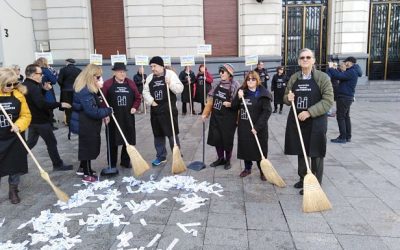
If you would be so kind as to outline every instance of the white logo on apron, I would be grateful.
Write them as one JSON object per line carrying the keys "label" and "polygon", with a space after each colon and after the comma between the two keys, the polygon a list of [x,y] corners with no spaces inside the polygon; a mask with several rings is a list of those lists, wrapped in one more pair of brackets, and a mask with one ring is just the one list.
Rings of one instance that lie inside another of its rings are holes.
{"label": "white logo on apron", "polygon": [[221,110],[222,106],[222,102],[223,103],[221,100],[217,99],[216,99],[214,103],[214,104],[213,108],[217,110]]}
{"label": "white logo on apron", "polygon": [[[10,125],[6,117],[4,116],[6,115],[0,115],[0,128],[10,127]],[[9,114],[10,119],[12,120],[12,116],[13,115]]]}
{"label": "white logo on apron", "polygon": [[163,94],[162,90],[158,90],[154,92],[154,96],[156,101],[158,100],[158,101],[163,99]]}
{"label": "white logo on apron", "polygon": [[303,109],[303,110],[308,108],[308,97],[304,97],[304,100],[302,97],[298,97],[297,100],[297,109]]}
{"label": "white logo on apron", "polygon": [[243,109],[240,109],[240,118],[243,120],[248,120],[247,112]]}
{"label": "white logo on apron", "polygon": [[127,104],[126,96],[118,96],[117,99],[117,105],[120,106],[126,106]]}

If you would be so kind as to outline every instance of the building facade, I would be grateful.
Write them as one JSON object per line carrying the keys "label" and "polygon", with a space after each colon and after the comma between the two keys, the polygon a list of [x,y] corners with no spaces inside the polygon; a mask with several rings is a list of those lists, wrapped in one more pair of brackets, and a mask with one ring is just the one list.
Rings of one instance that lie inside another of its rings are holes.
{"label": "building facade", "polygon": [[69,57],[85,60],[95,51],[107,58],[112,54],[126,54],[129,59],[137,55],[169,55],[173,57],[196,54],[197,45],[207,43],[213,46],[213,57],[234,58],[250,55],[257,55],[264,60],[287,66],[289,70],[297,64],[296,57],[300,48],[308,47],[314,50],[318,64],[324,65],[330,60],[339,60],[351,55],[357,58],[366,75],[371,79],[400,79],[400,1],[354,0],[314,0],[306,1],[284,0],[138,0],[40,0],[18,1],[5,0],[0,2],[1,15],[0,24],[2,35],[0,42],[0,64],[7,65],[16,63],[24,66],[32,61],[34,51],[51,51],[55,60],[62,60]]}

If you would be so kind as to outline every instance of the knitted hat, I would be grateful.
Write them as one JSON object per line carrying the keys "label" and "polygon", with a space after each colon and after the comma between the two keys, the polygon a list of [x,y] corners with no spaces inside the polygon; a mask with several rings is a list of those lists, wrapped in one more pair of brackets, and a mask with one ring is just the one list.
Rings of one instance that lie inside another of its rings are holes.
{"label": "knitted hat", "polygon": [[164,63],[162,58],[160,56],[156,56],[154,57],[150,60],[149,65],[153,64],[153,63],[158,65],[162,67],[164,67]]}
{"label": "knitted hat", "polygon": [[232,64],[228,63],[222,65],[220,65],[219,69],[221,69],[228,72],[232,77],[234,74],[235,69],[234,68]]}
{"label": "knitted hat", "polygon": [[74,64],[75,62],[75,60],[71,58],[69,58],[64,61]]}
{"label": "knitted hat", "polygon": [[127,71],[127,69],[124,63],[122,62],[115,62],[113,67],[112,70],[115,71],[121,71],[119,70]]}

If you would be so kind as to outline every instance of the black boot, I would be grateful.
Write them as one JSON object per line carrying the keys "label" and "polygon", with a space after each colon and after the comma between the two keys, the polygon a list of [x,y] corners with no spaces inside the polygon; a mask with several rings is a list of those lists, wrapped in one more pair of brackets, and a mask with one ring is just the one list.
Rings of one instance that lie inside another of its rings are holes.
{"label": "black boot", "polygon": [[212,163],[211,162],[210,167],[216,167],[222,165],[224,165],[226,162],[224,158],[220,158],[218,159]]}
{"label": "black boot", "polygon": [[18,186],[19,185],[9,184],[9,198],[12,204],[16,204],[20,203],[20,199],[18,195]]}
{"label": "black boot", "polygon": [[225,162],[227,163],[224,164],[224,169],[227,170],[231,168],[231,165],[229,160]]}
{"label": "black boot", "polygon": [[274,109],[273,113],[277,113],[277,109]]}

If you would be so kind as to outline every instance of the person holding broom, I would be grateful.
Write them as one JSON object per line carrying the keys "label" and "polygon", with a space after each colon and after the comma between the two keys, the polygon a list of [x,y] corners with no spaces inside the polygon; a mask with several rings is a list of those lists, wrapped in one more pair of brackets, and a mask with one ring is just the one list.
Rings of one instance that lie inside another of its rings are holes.
{"label": "person holding broom", "polygon": [[[237,159],[244,159],[245,169],[240,173],[240,177],[245,177],[251,174],[252,165],[255,160],[260,171],[260,177],[262,181],[266,181],[266,178],[261,170],[260,164],[262,157],[259,150],[255,137],[256,134],[260,142],[263,154],[266,158],[268,153],[268,120],[272,112],[271,101],[272,97],[270,92],[266,88],[262,86],[258,73],[254,71],[250,71],[245,78],[242,86],[239,90],[232,103],[232,110],[239,110],[238,129],[238,140]],[[246,101],[247,107],[253,123],[254,123],[254,130],[252,128],[248,115],[242,101]]]}
{"label": "person holding broom", "polygon": [[[156,159],[152,161],[152,166],[158,166],[166,162],[167,151],[165,145],[165,137],[168,137],[171,149],[172,150],[174,146],[173,134],[169,109],[169,105],[171,108],[175,133],[175,137],[178,147],[179,143],[178,111],[176,105],[176,95],[183,92],[183,85],[174,71],[165,69],[163,59],[159,56],[155,56],[149,62],[152,72],[146,79],[143,91],[143,96],[146,103],[151,106],[150,120],[154,137],[154,143],[156,151]],[[168,103],[168,88],[171,99],[170,106]]]}
{"label": "person holding broom", "polygon": [[[7,114],[0,112],[0,163],[0,178],[8,175],[9,189],[9,198],[12,204],[20,203],[20,198],[18,195],[18,186],[20,182],[20,176],[28,172],[27,152],[23,145],[17,136],[17,132],[21,133],[27,129],[31,121],[31,114],[24,95],[27,91],[26,87],[19,82],[17,74],[10,68],[0,68],[0,104],[5,110]],[[13,121],[15,126],[12,126],[7,120],[5,115],[9,116]]]}
{"label": "person holding broom", "polygon": [[[182,107],[182,115],[186,115],[187,111],[187,106],[188,102],[191,107],[191,109],[189,109],[189,113],[191,111],[194,116],[195,113],[194,108],[193,95],[194,91],[195,75],[190,66],[185,66],[183,71],[180,72],[179,77],[180,80],[184,86],[184,89],[181,95]],[[190,92],[189,90],[190,87]]]}
{"label": "person holding broom", "polygon": [[[219,73],[222,80],[213,87],[208,94],[207,102],[202,115],[203,123],[208,118],[211,113],[207,143],[212,146],[216,147],[218,159],[209,165],[212,167],[216,167],[223,164],[225,171],[231,168],[230,160],[232,155],[234,136],[236,128],[237,116],[237,111],[231,108],[231,102],[240,86],[239,82],[233,80],[234,68],[231,64],[227,63],[219,67]],[[225,157],[223,156],[225,151]]]}
{"label": "person holding broom", "polygon": [[[104,82],[104,85],[102,91],[109,104],[113,108],[114,114],[129,144],[134,146],[136,143],[135,120],[135,114],[141,103],[141,96],[134,82],[126,77],[127,75],[127,69],[124,63],[116,62],[112,68],[114,76]],[[111,159],[108,159],[110,167],[115,169],[111,171],[102,170],[102,174],[113,173],[117,173],[116,168],[118,150],[118,146],[122,145],[120,165],[123,167],[128,168],[132,167],[130,163],[130,159],[126,150],[126,146],[119,131],[118,130],[114,121],[111,121],[109,125],[109,130],[110,150],[109,154]]]}
{"label": "person holding broom", "polygon": [[[199,102],[201,105],[201,110],[202,111],[197,114],[200,115],[203,113],[205,105],[205,101],[204,99],[208,92],[210,91],[212,82],[213,82],[213,76],[208,72],[206,67],[202,63],[199,67],[199,71],[197,75],[195,80],[194,91],[194,100],[195,102]],[[205,94],[204,91],[204,84],[205,86]]]}
{"label": "person holding broom", "polygon": [[276,69],[276,73],[273,77],[272,81],[271,82],[271,92],[274,92],[274,109],[273,113],[277,113],[278,104],[280,105],[279,114],[282,114],[283,106],[283,98],[286,87],[286,84],[289,79],[284,72],[284,67],[279,65]]}
{"label": "person holding broom", "polygon": [[83,177],[82,181],[87,182],[96,182],[98,179],[91,167],[91,160],[96,159],[100,152],[101,137],[100,135],[103,118],[107,124],[109,121],[109,115],[113,112],[112,108],[102,108],[100,99],[98,96],[99,89],[103,87],[102,71],[101,67],[93,64],[88,64],[83,70],[77,78],[74,85],[73,111],[70,124],[71,128],[71,132],[79,135],[79,140],[78,159],[80,162],[80,169],[77,173],[83,172]]}
{"label": "person holding broom", "polygon": [[[288,82],[283,99],[286,105],[291,105],[293,100],[297,111],[297,117],[294,117],[293,109],[291,108],[288,116],[285,137],[285,142],[284,153],[287,155],[298,155],[298,173],[300,180],[293,187],[303,189],[303,180],[307,172],[307,168],[302,150],[300,139],[295,119],[299,120],[306,153],[308,157],[311,157],[311,170],[321,184],[323,175],[324,159],[326,152],[327,113],[333,104],[333,89],[328,75],[314,68],[315,58],[313,51],[307,48],[300,49],[298,63],[301,67],[301,71],[294,73]],[[300,194],[303,195],[303,190],[300,190]]]}

